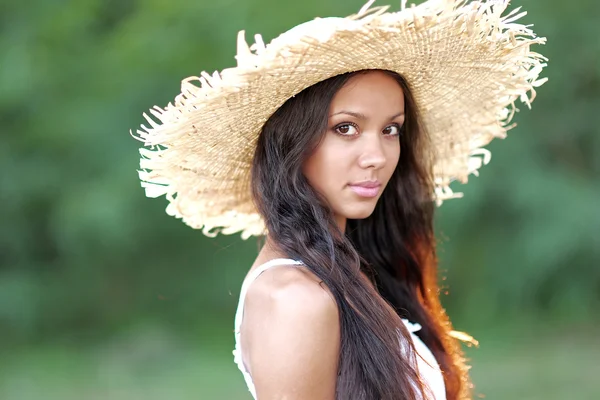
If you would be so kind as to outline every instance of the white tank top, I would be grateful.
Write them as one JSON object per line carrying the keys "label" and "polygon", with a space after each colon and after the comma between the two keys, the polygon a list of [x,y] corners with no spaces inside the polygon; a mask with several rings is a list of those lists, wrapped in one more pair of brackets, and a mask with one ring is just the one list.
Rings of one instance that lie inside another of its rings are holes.
{"label": "white tank top", "polygon": [[[410,333],[415,348],[417,352],[417,367],[422,380],[430,390],[432,396],[426,400],[446,400],[444,380],[438,364],[434,356],[421,339],[413,333],[422,329],[419,324],[412,323],[405,319],[401,319]],[[233,351],[234,360],[243,375],[248,388],[254,399],[257,399],[255,387],[251,377],[244,364],[242,354],[240,335],[240,329],[243,317],[245,298],[249,287],[254,280],[263,272],[271,267],[284,265],[293,266],[303,266],[302,262],[290,259],[279,258],[271,260],[261,265],[251,272],[247,276],[242,285],[237,310],[235,316],[234,330],[235,334],[235,347]]]}

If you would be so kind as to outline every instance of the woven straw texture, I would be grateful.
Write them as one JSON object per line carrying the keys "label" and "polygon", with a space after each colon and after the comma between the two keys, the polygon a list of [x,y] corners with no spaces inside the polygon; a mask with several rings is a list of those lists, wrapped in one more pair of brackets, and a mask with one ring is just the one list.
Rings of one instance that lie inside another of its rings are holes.
{"label": "woven straw texture", "polygon": [[488,150],[481,148],[495,138],[504,138],[518,99],[529,107],[535,95],[535,88],[546,81],[538,77],[545,64],[546,58],[530,50],[530,45],[544,43],[546,39],[536,37],[529,27],[516,22],[526,14],[518,8],[503,16],[509,1],[468,2],[464,0],[432,0],[407,9],[403,0],[400,12],[387,12],[387,7],[370,8],[372,0],[355,15],[345,18],[318,18],[295,27],[265,45],[260,35],[256,35],[254,44],[248,47],[242,30],[238,36],[236,66],[211,75],[205,72],[183,80],[180,94],[164,108],[154,107],[145,116],[149,126],[142,125],[135,136],[147,146],[140,149],[141,157],[139,175],[148,197],[166,196],[169,201],[167,212],[209,236],[241,232],[243,238],[264,234],[265,227],[250,198],[249,171],[257,139],[263,124],[287,99],[313,84],[338,74],[365,69],[383,69],[397,72],[405,77],[411,86],[427,131],[433,144],[435,199],[440,205],[443,200],[462,196],[448,188],[451,181],[458,180],[464,182],[491,158]]}

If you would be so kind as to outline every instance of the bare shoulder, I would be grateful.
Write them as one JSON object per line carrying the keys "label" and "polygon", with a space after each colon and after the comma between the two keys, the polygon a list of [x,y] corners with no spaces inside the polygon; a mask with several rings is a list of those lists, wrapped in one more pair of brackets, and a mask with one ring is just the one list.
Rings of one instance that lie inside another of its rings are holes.
{"label": "bare shoulder", "polygon": [[337,307],[331,293],[324,283],[306,267],[298,266],[278,266],[265,271],[253,282],[248,291],[246,301],[251,307],[260,306],[256,308],[262,309],[266,306],[287,307],[299,307],[298,311],[304,309],[322,312],[337,312]]}
{"label": "bare shoulder", "polygon": [[263,272],[250,286],[245,300],[244,323],[250,329],[256,328],[254,321],[261,331],[268,324],[270,329],[280,330],[304,326],[310,329],[326,328],[333,329],[339,325],[338,309],[334,299],[328,288],[309,270],[305,267],[291,266],[279,266]]}
{"label": "bare shoulder", "polygon": [[337,306],[328,288],[307,268],[294,266],[279,266],[263,272],[252,284],[247,293],[242,330],[242,346],[245,350],[246,362],[253,379],[259,398],[320,399],[334,399],[339,355],[339,315]]}

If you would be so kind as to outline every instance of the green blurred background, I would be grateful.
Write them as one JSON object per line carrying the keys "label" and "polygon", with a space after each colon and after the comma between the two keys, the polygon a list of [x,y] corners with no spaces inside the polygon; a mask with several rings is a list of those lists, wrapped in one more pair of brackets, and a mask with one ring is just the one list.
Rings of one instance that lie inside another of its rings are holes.
{"label": "green blurred background", "polygon": [[[146,199],[137,177],[139,143],[127,133],[143,122],[141,113],[156,104],[163,106],[176,95],[183,77],[233,66],[237,30],[246,29],[248,39],[260,32],[267,41],[297,24],[318,16],[343,16],[357,12],[363,0],[307,0],[300,2],[265,0],[220,1],[186,0],[50,0],[0,1],[0,6],[0,371],[0,400],[138,399],[250,399],[242,377],[233,362],[233,319],[241,281],[258,250],[256,239],[242,241],[238,235],[208,239],[163,212],[167,201]],[[467,349],[477,392],[489,399],[600,399],[600,156],[600,4],[595,0],[514,0],[530,13],[523,21],[534,24],[537,34],[548,37],[548,45],[534,48],[551,59],[543,75],[549,77],[530,111],[523,105],[508,139],[491,143],[492,162],[465,186],[455,186],[466,198],[446,202],[437,212],[441,277],[447,292],[442,299],[457,329],[467,331],[481,341],[480,347]]]}

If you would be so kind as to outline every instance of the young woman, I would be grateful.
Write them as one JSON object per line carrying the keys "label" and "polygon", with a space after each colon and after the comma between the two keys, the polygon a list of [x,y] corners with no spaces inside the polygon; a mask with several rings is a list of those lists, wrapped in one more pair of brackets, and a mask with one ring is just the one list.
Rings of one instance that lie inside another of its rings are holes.
{"label": "young woman", "polygon": [[[438,304],[432,221],[433,205],[429,198],[433,190],[424,149],[427,142],[412,95],[405,81],[396,73],[385,71],[362,71],[335,76],[306,89],[286,102],[265,124],[259,137],[252,170],[252,187],[255,200],[269,230],[266,242],[246,280],[238,313],[238,360],[250,387],[255,386],[260,398],[333,399],[337,391],[339,398],[381,398],[412,399],[422,395],[422,389],[429,389],[436,400],[445,398],[447,386],[450,397],[455,398],[460,387],[460,371],[449,355],[456,350],[443,343],[445,321]],[[418,345],[421,351],[417,359],[413,347]],[[446,385],[439,366],[446,374]]]}
{"label": "young woman", "polygon": [[[148,118],[152,127],[137,132],[152,151],[143,148],[140,176],[149,196],[166,194],[171,203],[166,211],[207,234],[242,232],[244,237],[263,234],[266,241],[243,283],[235,323],[235,359],[255,399],[321,400],[464,399],[472,397],[468,369],[438,295],[435,243],[432,224],[435,202],[458,196],[448,188],[449,182],[475,172],[490,157],[479,147],[504,134],[514,100],[519,96],[529,104],[527,93],[544,81],[536,79],[542,67],[542,57],[529,51],[529,44],[543,42],[525,27],[501,15],[505,2],[467,4],[463,1],[432,0],[416,8],[390,13],[366,6],[354,17],[315,20],[294,28],[265,46],[259,36],[250,50],[241,36],[238,41],[238,67],[185,80],[175,104],[151,110],[163,125]],[[200,80],[200,89],[190,82]]]}

